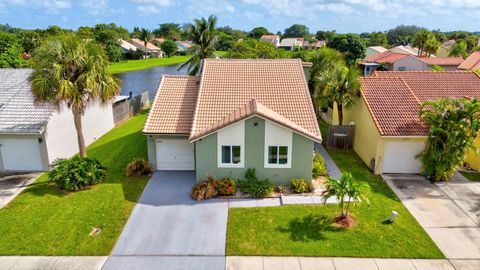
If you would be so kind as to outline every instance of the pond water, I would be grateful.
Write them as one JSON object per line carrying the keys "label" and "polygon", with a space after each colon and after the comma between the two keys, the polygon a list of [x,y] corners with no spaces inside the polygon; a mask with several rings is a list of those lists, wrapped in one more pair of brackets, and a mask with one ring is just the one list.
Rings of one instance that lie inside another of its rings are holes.
{"label": "pond water", "polygon": [[147,91],[149,92],[149,96],[151,101],[153,101],[161,79],[161,76],[165,74],[170,75],[186,75],[186,69],[178,70],[181,64],[176,65],[161,66],[135,71],[121,73],[114,75],[122,81],[121,88],[121,95],[128,95],[131,91],[134,96]]}

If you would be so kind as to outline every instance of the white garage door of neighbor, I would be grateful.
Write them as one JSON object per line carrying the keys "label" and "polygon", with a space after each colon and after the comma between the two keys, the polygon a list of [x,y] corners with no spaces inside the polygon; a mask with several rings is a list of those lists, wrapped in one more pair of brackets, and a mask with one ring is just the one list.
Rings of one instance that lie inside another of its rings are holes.
{"label": "white garage door of neighbor", "polygon": [[156,148],[157,170],[195,170],[194,159],[194,145],[190,143],[185,139],[163,139],[156,141]]}
{"label": "white garage door of neighbor", "polygon": [[20,171],[42,171],[43,169],[41,156],[40,145],[37,138],[33,139],[0,139],[0,154],[1,152],[4,168],[5,170]]}
{"label": "white garage door of neighbor", "polygon": [[385,145],[384,150],[383,173],[419,173],[421,169],[421,164],[420,160],[415,157],[421,153],[424,148],[424,142],[386,142]]}

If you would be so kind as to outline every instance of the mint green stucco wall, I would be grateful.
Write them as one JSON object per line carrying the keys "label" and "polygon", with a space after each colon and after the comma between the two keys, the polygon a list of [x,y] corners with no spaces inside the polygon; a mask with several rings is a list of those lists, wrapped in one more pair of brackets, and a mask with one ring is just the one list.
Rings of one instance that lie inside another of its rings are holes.
{"label": "mint green stucco wall", "polygon": [[[196,164],[196,174],[197,182],[206,179],[207,175],[211,175],[218,178],[227,176],[231,176],[236,179],[243,179],[246,169],[255,167],[258,178],[267,178],[275,184],[288,184],[294,177],[302,178],[310,182],[311,181],[312,163],[314,145],[313,141],[297,134],[293,133],[291,168],[264,168],[265,119],[256,117],[245,120],[245,168],[217,168],[217,134],[215,133],[195,142]],[[257,126],[253,125],[257,122]]]}
{"label": "mint green stucco wall", "polygon": [[185,136],[179,135],[146,135],[147,137],[148,160],[151,164],[154,170],[157,170],[156,153],[156,140],[161,139],[188,139],[188,135],[183,135]]}

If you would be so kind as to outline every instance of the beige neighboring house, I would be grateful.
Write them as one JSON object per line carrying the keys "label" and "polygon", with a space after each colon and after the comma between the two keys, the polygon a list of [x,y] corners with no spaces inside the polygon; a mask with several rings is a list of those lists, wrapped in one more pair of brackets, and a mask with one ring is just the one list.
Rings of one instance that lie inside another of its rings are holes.
{"label": "beige neighboring house", "polygon": [[122,52],[125,53],[126,53],[131,50],[134,51],[136,51],[138,48],[134,45],[124,40],[120,39],[119,40],[121,49],[122,47]]}
{"label": "beige neighboring house", "polygon": [[161,38],[154,38],[152,41],[152,42],[155,46],[160,47],[166,40],[167,39]]}
{"label": "beige neighboring house", "polygon": [[414,48],[410,46],[399,45],[399,46],[394,47],[388,50],[391,52],[395,53],[406,54],[415,55],[415,56],[419,54],[419,50],[418,48]]}
{"label": "beige neighboring house", "polygon": [[480,51],[476,51],[478,52],[474,52],[458,66],[458,69],[463,70],[470,70],[476,72],[480,70]]}
{"label": "beige neighboring house", "polygon": [[436,56],[441,57],[448,57],[449,55],[450,50],[452,46],[456,43],[455,40],[449,40],[445,42],[444,42],[439,49],[436,55]]}
{"label": "beige neighboring house", "polygon": [[141,40],[136,38],[132,38],[131,41],[131,43],[137,47],[149,56],[153,56],[154,57],[159,58],[163,57],[163,53],[160,48],[149,42],[148,41],[146,47],[144,41]]}
{"label": "beige neighboring house", "polygon": [[263,35],[260,37],[260,41],[272,44],[273,45],[276,47],[279,47],[280,43],[280,36],[278,35]]}
{"label": "beige neighboring house", "polygon": [[[50,169],[49,165],[57,158],[69,158],[78,153],[77,135],[71,110],[64,108],[59,112],[51,105],[43,103],[35,103],[29,80],[32,69],[0,69],[0,172],[21,171],[46,171]],[[83,133],[86,145],[90,144],[114,127],[113,109],[111,104],[103,105],[96,103],[91,103],[82,117]]]}
{"label": "beige neighboring house", "polygon": [[367,47],[366,52],[366,57],[370,57],[371,56],[379,53],[383,53],[388,51],[389,50],[381,46],[369,46],[371,47]]}
{"label": "beige neighboring house", "polygon": [[304,41],[302,47],[306,50],[316,50],[322,47],[323,46],[325,46],[325,41],[314,41],[312,42],[308,41]]}
{"label": "beige neighboring house", "polygon": [[304,42],[304,38],[285,38],[281,40],[279,47],[280,48],[291,51],[295,50],[295,48],[302,47]]}

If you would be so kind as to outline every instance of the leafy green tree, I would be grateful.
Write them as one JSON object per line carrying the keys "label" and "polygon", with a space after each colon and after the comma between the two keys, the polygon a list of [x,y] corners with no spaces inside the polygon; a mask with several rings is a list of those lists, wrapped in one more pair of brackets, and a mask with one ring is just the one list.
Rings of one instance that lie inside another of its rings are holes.
{"label": "leafy green tree", "polygon": [[437,72],[441,71],[445,71],[445,70],[442,66],[436,65],[432,65],[431,68],[432,71]]}
{"label": "leafy green tree", "polygon": [[[146,48],[148,43],[149,43],[151,39],[152,41],[153,35],[150,30],[143,28],[140,30],[140,34],[139,39],[143,41],[144,43],[144,47]],[[145,58],[147,58],[147,50],[145,50]]]}
{"label": "leafy green tree", "polygon": [[62,110],[65,106],[72,110],[77,136],[80,156],[86,158],[87,154],[82,125],[82,117],[88,106],[94,102],[99,102],[107,104],[119,91],[119,82],[108,71],[108,62],[104,51],[101,46],[94,42],[86,42],[72,35],[67,35],[49,39],[33,52],[32,64],[34,71],[31,76],[32,92],[36,101],[49,103]]}
{"label": "leafy green tree", "polygon": [[282,49],[278,49],[272,44],[261,42],[255,39],[248,38],[246,40],[240,41],[235,44],[233,48],[228,51],[226,56],[227,58],[244,59],[272,59],[287,58],[291,58],[291,53]]}
{"label": "leafy green tree", "polygon": [[348,67],[342,64],[337,64],[328,71],[320,73],[316,80],[314,95],[314,101],[317,107],[318,106],[324,107],[335,102],[337,104],[338,110],[339,124],[343,126],[343,108],[347,109],[353,106],[360,96],[360,92],[361,84],[359,79],[360,73],[358,69],[354,66]]}
{"label": "leafy green tree", "polygon": [[442,43],[447,41],[447,38],[445,34],[439,31],[433,31],[433,32],[435,36],[436,40]]}
{"label": "leafy green tree", "polygon": [[307,37],[309,34],[309,30],[307,26],[300,24],[295,24],[289,27],[284,30],[283,38],[294,37]]}
{"label": "leafy green tree", "polygon": [[388,45],[387,37],[385,33],[381,32],[375,32],[371,34],[370,33],[367,44],[369,46],[380,46],[387,47]]}
{"label": "leafy green tree", "polygon": [[362,59],[365,57],[366,46],[363,40],[358,35],[354,34],[338,34],[333,37],[327,44],[328,47],[335,49],[345,54],[345,60],[351,65],[356,64],[357,60]]}
{"label": "leafy green tree", "polygon": [[23,59],[20,57],[23,52],[23,48],[21,47],[20,40],[13,34],[5,32],[0,32],[0,68],[16,68],[21,67],[24,63]]}
{"label": "leafy green tree", "polygon": [[426,174],[430,176],[434,181],[449,180],[452,175],[460,165],[464,162],[466,153],[471,150],[475,150],[474,140],[478,136],[480,129],[480,103],[475,99],[470,100],[464,99],[451,99],[446,98],[434,101],[426,101],[421,105],[420,116],[425,123],[430,127],[425,145],[425,148],[419,156]]}
{"label": "leafy green tree", "polygon": [[425,29],[420,29],[415,35],[412,46],[419,48],[418,55],[421,56],[428,56],[436,53],[441,45],[441,43],[440,42],[436,40],[435,35],[431,32]]}
{"label": "leafy green tree", "polygon": [[388,31],[386,35],[387,35],[388,43],[394,46],[401,45],[410,45],[416,33],[423,28],[413,25],[400,25]]}
{"label": "leafy green tree", "polygon": [[239,39],[246,38],[248,34],[247,32],[240,30],[236,29],[232,29],[232,28],[228,26],[223,26],[225,27],[221,27],[217,28],[217,32],[222,32],[229,35],[236,37],[237,41]]}
{"label": "leafy green tree", "polygon": [[82,39],[95,39],[94,34],[91,27],[83,26],[82,26],[78,28],[77,32],[77,36]]}
{"label": "leafy green tree", "polygon": [[182,36],[182,32],[179,24],[171,23],[162,23],[164,24],[159,24],[159,28],[153,30],[153,34],[157,37],[162,37],[166,39],[170,39],[175,41],[180,40]]}
{"label": "leafy green tree", "polygon": [[123,53],[122,55],[122,50],[120,45],[119,42],[115,41],[117,42],[110,42],[108,43],[104,46],[107,57],[110,62],[118,62],[122,59]]}
{"label": "leafy green tree", "polygon": [[323,40],[328,43],[328,41],[332,39],[336,34],[336,30],[329,31],[325,31],[319,30],[321,31],[317,31],[316,35],[316,39],[319,40]]}
{"label": "leafy green tree", "polygon": [[176,43],[172,40],[166,40],[165,42],[161,44],[161,47],[162,51],[166,53],[169,57],[173,55],[178,51],[178,47]]}
{"label": "leafy green tree", "polygon": [[237,40],[237,39],[235,36],[227,34],[228,33],[222,32],[218,32],[218,41],[215,45],[216,50],[222,51],[226,51],[232,48],[235,44]]}
{"label": "leafy green tree", "polygon": [[341,210],[341,214],[340,219],[344,219],[348,218],[349,210],[351,205],[357,205],[363,201],[364,202],[369,203],[368,199],[365,194],[369,187],[366,183],[358,184],[354,183],[354,180],[352,174],[348,172],[344,172],[340,179],[327,178],[326,187],[326,191],[323,195],[323,202],[326,203],[329,198],[333,197],[337,198]]}
{"label": "leafy green tree", "polygon": [[26,53],[30,53],[36,48],[40,45],[41,38],[39,34],[35,31],[22,31],[19,35],[21,45]]}
{"label": "leafy green tree", "polygon": [[248,37],[256,39],[258,39],[263,35],[267,35],[271,34],[265,27],[259,26],[254,28],[248,33]]}
{"label": "leafy green tree", "polygon": [[190,24],[187,29],[188,37],[192,40],[193,44],[190,49],[193,53],[191,58],[186,62],[180,66],[180,69],[186,67],[190,75],[196,75],[200,72],[201,68],[202,60],[206,58],[210,58],[215,56],[215,47],[214,47],[218,37],[218,34],[215,28],[217,22],[217,18],[211,14],[207,19],[203,18],[194,20],[194,24]]}
{"label": "leafy green tree", "polygon": [[45,30],[48,35],[52,36],[56,36],[65,34],[67,31],[64,29],[56,25],[51,25],[53,26],[50,26]]}
{"label": "leafy green tree", "polygon": [[448,56],[453,57],[463,57],[464,59],[468,57],[467,48],[467,47],[466,43],[462,40],[458,41],[455,42],[455,43],[450,49]]}

